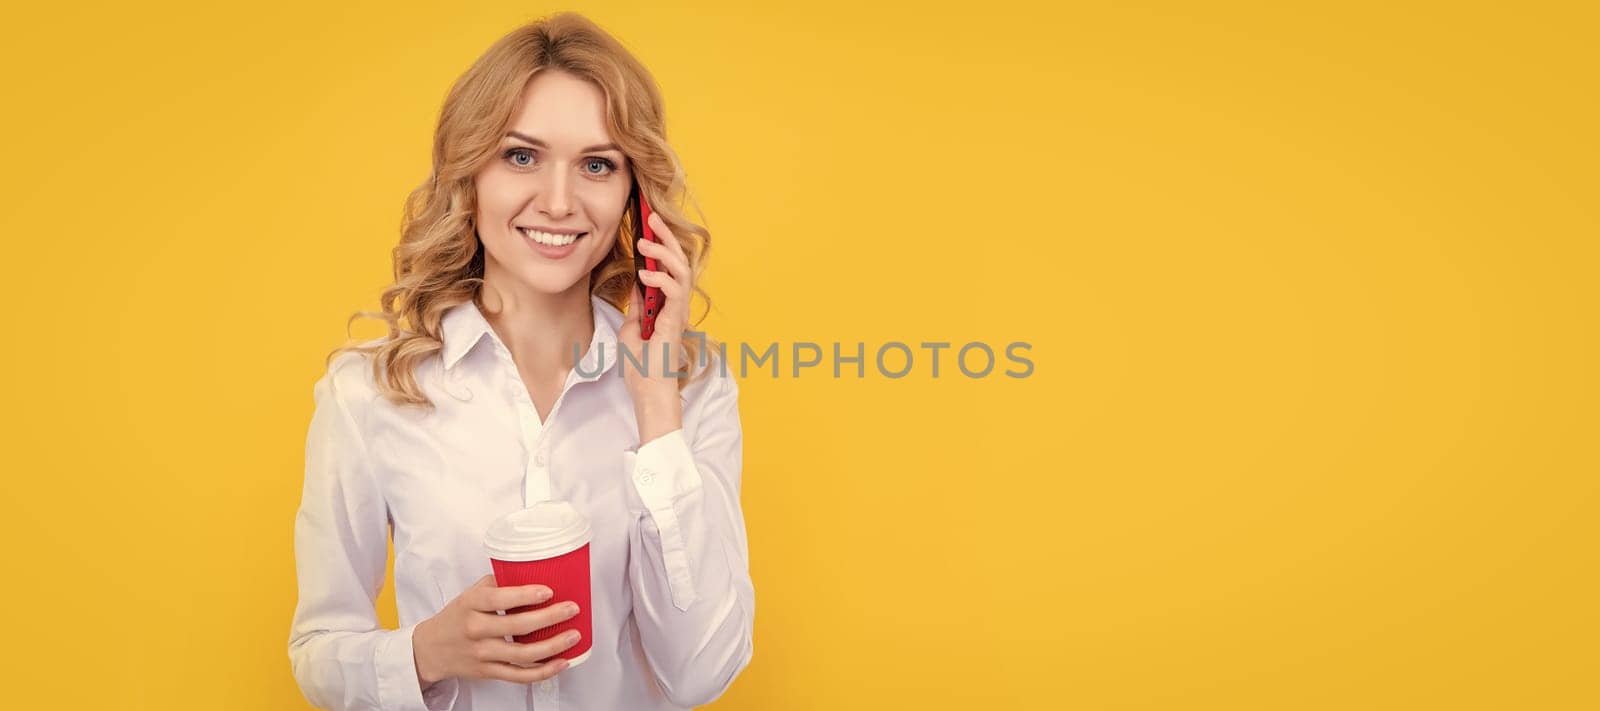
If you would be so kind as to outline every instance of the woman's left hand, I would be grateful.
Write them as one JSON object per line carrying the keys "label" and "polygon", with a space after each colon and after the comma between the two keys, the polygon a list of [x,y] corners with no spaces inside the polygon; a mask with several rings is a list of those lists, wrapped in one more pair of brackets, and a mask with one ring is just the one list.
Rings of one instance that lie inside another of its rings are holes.
{"label": "woman's left hand", "polygon": [[[686,253],[658,213],[650,215],[650,227],[662,239],[660,244],[640,238],[635,248],[646,257],[654,258],[665,271],[640,270],[639,277],[644,286],[659,287],[666,301],[656,317],[653,334],[647,343],[641,339],[640,319],[643,306],[642,287],[637,283],[618,337],[621,347],[633,356],[631,361],[619,354],[617,366],[622,368],[626,385],[634,403],[642,444],[681,427],[682,411],[679,384],[686,375],[674,376],[685,360],[682,344],[683,332],[688,322],[693,276]],[[664,354],[668,362],[662,363]]]}

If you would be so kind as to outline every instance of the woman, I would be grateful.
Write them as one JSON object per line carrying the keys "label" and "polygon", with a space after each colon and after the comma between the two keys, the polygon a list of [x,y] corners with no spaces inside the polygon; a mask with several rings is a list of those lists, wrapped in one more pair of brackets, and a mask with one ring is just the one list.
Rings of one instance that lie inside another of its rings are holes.
{"label": "woman", "polygon": [[[611,37],[582,17],[566,12],[516,30],[496,43],[457,81],[444,104],[435,137],[432,175],[409,197],[401,242],[394,252],[396,278],[381,299],[389,336],[337,349],[314,389],[316,406],[308,434],[304,494],[294,528],[299,594],[288,647],[294,675],[312,704],[336,709],[671,709],[706,704],[720,695],[751,660],[754,600],[739,493],[742,457],[736,385],[702,339],[684,337],[697,273],[709,246],[709,233],[674,211],[672,198],[685,194],[681,169],[665,140],[660,94],[647,70]],[[569,501],[591,519],[592,610],[574,611],[565,600],[511,616],[500,611],[543,602],[544,585],[496,588],[482,536],[494,519],[545,498]],[[577,643],[560,637],[523,645],[506,639],[562,622],[580,611],[591,615],[593,635],[589,658],[567,672],[565,662],[540,663]],[[380,629],[374,603],[384,577],[391,526],[400,629]],[[628,228],[634,182],[656,213],[651,223],[663,244],[640,241]],[[642,341],[639,319],[640,282],[660,288],[666,300],[649,341]],[[634,271],[634,249],[659,260],[661,271]]]}

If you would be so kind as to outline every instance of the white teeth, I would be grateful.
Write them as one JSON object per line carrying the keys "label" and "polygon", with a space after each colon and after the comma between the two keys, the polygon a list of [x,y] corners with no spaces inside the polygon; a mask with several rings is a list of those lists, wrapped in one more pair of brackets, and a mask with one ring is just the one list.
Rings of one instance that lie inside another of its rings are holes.
{"label": "white teeth", "polygon": [[582,234],[560,235],[519,227],[518,230],[528,237],[541,244],[556,247],[568,245],[577,239]]}

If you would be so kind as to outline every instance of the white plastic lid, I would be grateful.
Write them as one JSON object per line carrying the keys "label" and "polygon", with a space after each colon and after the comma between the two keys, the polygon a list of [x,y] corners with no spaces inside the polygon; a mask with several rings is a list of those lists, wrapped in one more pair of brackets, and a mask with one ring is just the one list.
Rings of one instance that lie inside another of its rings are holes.
{"label": "white plastic lid", "polygon": [[588,520],[566,501],[539,501],[526,508],[511,513],[494,522],[485,533],[485,548],[492,558],[504,561],[527,561],[551,558],[577,549],[590,540],[591,532]]}

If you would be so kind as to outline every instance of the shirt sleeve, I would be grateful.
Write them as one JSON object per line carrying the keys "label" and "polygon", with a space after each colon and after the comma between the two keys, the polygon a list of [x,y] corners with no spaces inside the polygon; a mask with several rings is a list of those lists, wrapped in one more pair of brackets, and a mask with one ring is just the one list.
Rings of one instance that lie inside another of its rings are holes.
{"label": "shirt sleeve", "polygon": [[703,396],[685,406],[685,426],[624,453],[636,521],[630,532],[629,582],[633,592],[633,610],[646,656],[664,692],[672,702],[689,707],[707,704],[719,697],[753,657],[754,590],[749,571],[746,530],[740,502],[742,435],[737,403],[737,386],[731,377],[711,373]]}
{"label": "shirt sleeve", "polygon": [[438,711],[449,708],[456,698],[458,680],[448,679],[431,686],[425,701],[415,669],[412,640],[415,624],[391,631],[380,627],[374,603],[383,583],[388,552],[388,509],[373,478],[360,433],[336,383],[337,371],[332,368],[313,387],[315,407],[307,435],[304,486],[293,532],[298,592],[288,645],[292,673],[307,700],[316,707],[333,710],[365,710]]}

